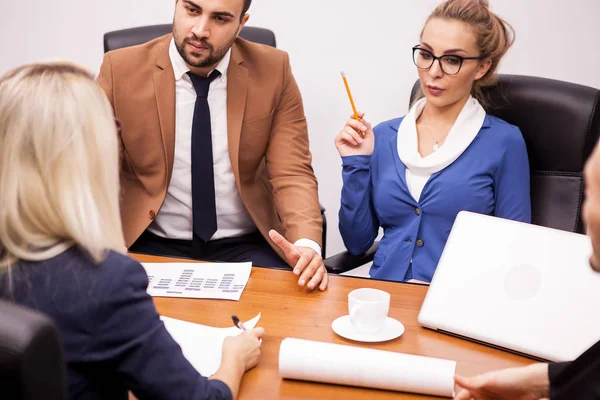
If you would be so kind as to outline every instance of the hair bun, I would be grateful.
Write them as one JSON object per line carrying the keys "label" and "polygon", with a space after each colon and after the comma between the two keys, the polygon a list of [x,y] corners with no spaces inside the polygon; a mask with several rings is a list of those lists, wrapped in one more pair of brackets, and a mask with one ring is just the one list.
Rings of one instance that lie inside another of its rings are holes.
{"label": "hair bun", "polygon": [[442,4],[458,6],[460,7],[477,6],[481,6],[487,8],[488,10],[490,6],[489,4],[489,0],[447,0]]}

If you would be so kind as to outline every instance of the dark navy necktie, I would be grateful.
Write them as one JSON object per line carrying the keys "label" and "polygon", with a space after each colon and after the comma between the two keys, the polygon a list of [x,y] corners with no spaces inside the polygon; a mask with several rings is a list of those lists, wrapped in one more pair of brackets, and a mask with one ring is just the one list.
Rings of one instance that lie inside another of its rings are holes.
{"label": "dark navy necktie", "polygon": [[209,85],[213,80],[221,75],[216,69],[209,77],[201,77],[188,72],[197,95],[194,111],[192,127],[191,153],[193,233],[206,243],[212,237],[217,230],[217,224],[212,145],[211,121],[208,100]]}

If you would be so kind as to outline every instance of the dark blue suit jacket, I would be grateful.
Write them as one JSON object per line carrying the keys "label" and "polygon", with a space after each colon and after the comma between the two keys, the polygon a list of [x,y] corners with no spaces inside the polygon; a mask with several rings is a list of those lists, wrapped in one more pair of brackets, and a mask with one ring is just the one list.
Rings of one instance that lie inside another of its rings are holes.
{"label": "dark blue suit jacket", "polygon": [[183,355],[181,349],[168,333],[155,308],[152,299],[147,293],[148,277],[140,263],[118,253],[110,252],[103,263],[96,265],[78,248],[74,247],[56,257],[39,263],[23,263],[12,268],[10,283],[8,274],[0,274],[0,297],[40,311],[52,317],[58,325],[64,345],[68,367],[69,399],[127,399],[127,391],[131,390],[140,399],[232,399],[231,391],[223,382],[202,377],[191,365]]}

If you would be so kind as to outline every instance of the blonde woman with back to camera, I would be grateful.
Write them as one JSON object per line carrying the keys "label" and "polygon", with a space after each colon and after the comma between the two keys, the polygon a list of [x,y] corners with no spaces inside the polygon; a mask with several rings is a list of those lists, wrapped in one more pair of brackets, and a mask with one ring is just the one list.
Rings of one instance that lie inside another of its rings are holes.
{"label": "blonde woman with back to camera", "polygon": [[0,298],[43,312],[55,320],[59,328],[65,349],[68,372],[69,399],[126,399],[130,390],[140,399],[236,399],[242,375],[258,363],[263,328],[258,328],[225,340],[221,367],[211,378],[202,377],[183,356],[180,348],[165,329],[146,290],[148,279],[142,265],[126,256],[119,212],[119,170],[118,138],[111,107],[103,92],[89,73],[77,66],[66,63],[41,63],[22,66],[0,77]]}
{"label": "blonde woman with back to camera", "polygon": [[[350,119],[334,141],[343,162],[343,184],[340,213],[340,232],[349,251],[354,254],[364,253],[373,243],[381,227],[385,230],[369,274],[372,278],[399,281],[415,280],[430,282],[457,214],[464,210],[530,223],[529,165],[525,143],[519,128],[488,114],[481,87],[493,85],[500,60],[513,44],[514,36],[511,26],[491,11],[486,0],[450,0],[440,4],[429,16],[419,37],[419,43],[412,48],[412,54],[424,96],[413,104],[406,116],[381,123],[373,129],[367,121]],[[403,49],[408,60],[411,49]]]}

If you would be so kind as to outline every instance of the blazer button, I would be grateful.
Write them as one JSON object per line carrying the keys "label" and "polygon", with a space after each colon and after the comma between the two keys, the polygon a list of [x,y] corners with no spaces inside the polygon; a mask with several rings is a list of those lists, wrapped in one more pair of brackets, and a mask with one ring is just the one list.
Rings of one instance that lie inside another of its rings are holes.
{"label": "blazer button", "polygon": [[417,239],[416,242],[417,247],[423,247],[424,245],[424,241],[421,239]]}
{"label": "blazer button", "polygon": [[150,219],[154,219],[156,216],[156,214],[154,210],[150,210],[148,214],[148,215]]}
{"label": "blazer button", "polygon": [[414,209],[416,215],[419,216],[421,215],[421,209],[418,207],[416,207],[415,210]]}

